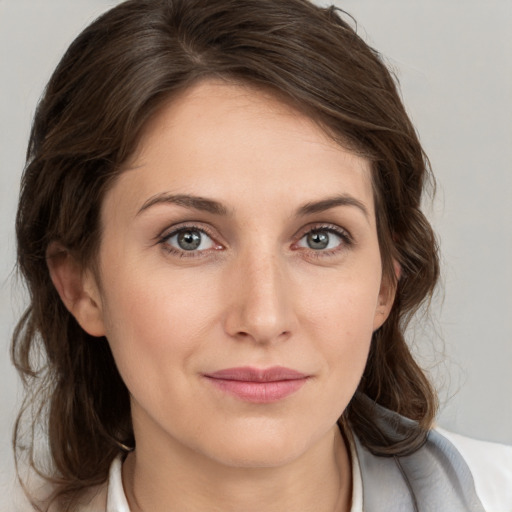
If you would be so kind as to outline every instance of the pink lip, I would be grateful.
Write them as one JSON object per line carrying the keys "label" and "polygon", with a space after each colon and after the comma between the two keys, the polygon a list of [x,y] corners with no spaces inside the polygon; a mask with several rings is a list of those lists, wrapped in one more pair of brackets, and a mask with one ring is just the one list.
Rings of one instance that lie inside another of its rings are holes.
{"label": "pink lip", "polygon": [[305,383],[309,376],[292,369],[279,366],[275,366],[267,369],[258,369],[250,367],[245,367],[231,368],[204,375],[213,385],[222,390],[234,395],[243,400],[258,403],[265,403],[274,402],[284,398],[299,390]]}

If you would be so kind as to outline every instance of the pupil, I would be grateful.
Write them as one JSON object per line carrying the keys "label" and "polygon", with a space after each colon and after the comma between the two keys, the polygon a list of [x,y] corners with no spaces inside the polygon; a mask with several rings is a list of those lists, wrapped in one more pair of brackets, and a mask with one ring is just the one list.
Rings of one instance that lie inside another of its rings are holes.
{"label": "pupil", "polygon": [[309,234],[308,233],[307,242],[310,248],[317,250],[323,249],[327,247],[329,243],[329,237],[328,233],[324,232],[313,232]]}
{"label": "pupil", "polygon": [[177,238],[178,244],[181,249],[189,251],[197,249],[200,245],[201,241],[201,234],[197,231],[184,231],[179,233]]}

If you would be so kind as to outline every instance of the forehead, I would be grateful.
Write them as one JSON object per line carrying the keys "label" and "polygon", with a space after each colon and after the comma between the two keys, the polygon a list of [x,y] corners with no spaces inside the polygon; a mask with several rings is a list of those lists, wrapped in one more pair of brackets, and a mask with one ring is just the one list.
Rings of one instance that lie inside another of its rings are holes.
{"label": "forehead", "polygon": [[164,104],[145,126],[136,149],[125,165],[118,184],[123,188],[123,196],[139,204],[152,195],[164,192],[197,194],[217,197],[221,200],[253,201],[258,198],[293,199],[304,202],[323,196],[349,192],[367,203],[369,211],[373,211],[370,161],[335,143],[317,123],[285,101],[269,91],[249,86],[209,80],[198,83],[182,92]]}

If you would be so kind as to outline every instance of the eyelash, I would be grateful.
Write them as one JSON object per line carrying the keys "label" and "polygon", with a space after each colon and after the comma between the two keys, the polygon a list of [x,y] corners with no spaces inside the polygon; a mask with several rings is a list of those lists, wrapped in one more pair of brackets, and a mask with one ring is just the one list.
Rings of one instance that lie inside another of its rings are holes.
{"label": "eyelash", "polygon": [[[302,248],[297,250],[304,249],[310,253],[310,257],[319,258],[332,256],[344,250],[351,248],[354,244],[353,238],[348,231],[337,226],[328,224],[316,225],[303,230],[294,245],[295,245],[306,236],[311,233],[318,232],[324,232],[331,233],[337,236],[341,239],[340,245],[330,250],[319,250]],[[168,244],[170,238],[182,232],[191,231],[197,231],[209,237],[218,247],[221,244],[216,243],[213,235],[206,229],[193,224],[188,224],[179,227],[168,233],[166,233],[158,237],[158,244],[162,245],[165,251],[181,258],[187,258],[204,257],[208,253],[219,250],[219,248],[186,251],[175,248]]]}
{"label": "eyelash", "polygon": [[351,248],[355,244],[353,237],[347,230],[331,224],[325,224],[321,225],[314,225],[313,227],[309,227],[302,231],[297,241],[301,240],[310,233],[326,232],[338,236],[341,240],[340,244],[336,247],[332,249],[326,250],[304,249],[309,253],[307,257],[318,259],[325,257],[328,257],[336,255],[343,251]]}
{"label": "eyelash", "polygon": [[204,228],[193,224],[187,224],[179,227],[170,232],[159,237],[158,243],[162,245],[165,251],[175,256],[182,258],[191,258],[204,256],[204,253],[218,250],[220,249],[214,249],[187,251],[178,249],[171,246],[168,242],[172,237],[182,232],[191,231],[198,231],[213,240],[216,245],[220,245],[215,242],[213,235]]}

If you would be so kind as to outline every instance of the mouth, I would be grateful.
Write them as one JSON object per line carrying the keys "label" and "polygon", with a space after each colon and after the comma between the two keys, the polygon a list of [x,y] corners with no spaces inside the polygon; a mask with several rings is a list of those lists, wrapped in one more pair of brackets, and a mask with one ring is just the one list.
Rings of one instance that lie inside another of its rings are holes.
{"label": "mouth", "polygon": [[264,369],[260,369],[249,367],[230,368],[203,375],[214,387],[245,401],[256,403],[269,403],[278,401],[296,392],[306,383],[310,376],[289,368],[277,366]]}

